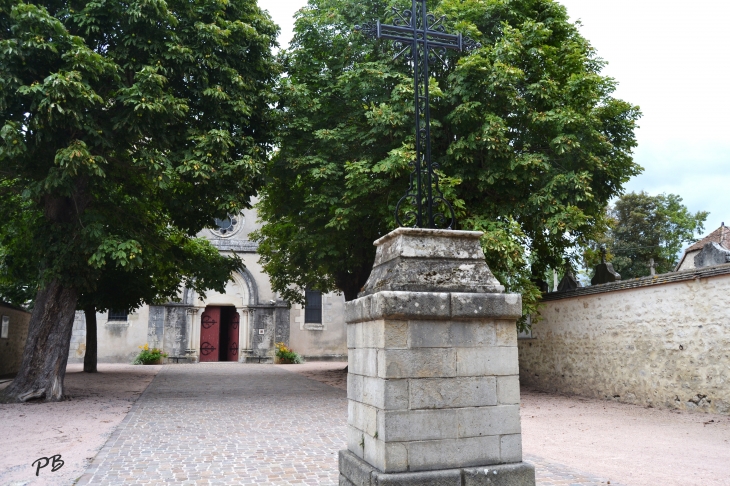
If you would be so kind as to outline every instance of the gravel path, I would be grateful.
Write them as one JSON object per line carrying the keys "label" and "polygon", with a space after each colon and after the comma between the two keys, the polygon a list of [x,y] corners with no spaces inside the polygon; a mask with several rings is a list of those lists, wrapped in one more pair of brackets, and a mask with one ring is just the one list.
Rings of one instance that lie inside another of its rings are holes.
{"label": "gravel path", "polygon": [[[137,366],[121,364],[98,364],[98,373],[83,373],[81,363],[67,366],[64,388],[69,400],[53,403],[0,404],[0,486],[47,485],[70,485],[83,474],[89,464],[157,373],[164,366]],[[52,463],[40,470],[38,476],[32,463],[42,457],[49,457],[60,455],[63,466],[52,473]]]}

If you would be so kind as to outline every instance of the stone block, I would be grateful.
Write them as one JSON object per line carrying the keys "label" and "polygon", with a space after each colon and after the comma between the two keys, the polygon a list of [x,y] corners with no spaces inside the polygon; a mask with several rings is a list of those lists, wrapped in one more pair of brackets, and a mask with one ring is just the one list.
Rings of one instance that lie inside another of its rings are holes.
{"label": "stone block", "polygon": [[493,275],[485,261],[478,237],[479,233],[473,232],[448,232],[409,228],[399,228],[374,243],[377,247],[374,265],[360,296],[386,291],[434,292],[443,291],[468,292],[503,292],[504,288]]}
{"label": "stone block", "polygon": [[493,464],[500,463],[500,441],[499,436],[488,436],[463,439],[456,439],[425,441],[407,443],[409,467],[411,471],[420,471]]}
{"label": "stone block", "polygon": [[[338,481],[339,486],[355,486],[355,484],[347,479],[347,477],[340,473],[339,478],[339,483]],[[368,486],[371,484],[369,482],[365,484],[369,485]]]}
{"label": "stone block", "polygon": [[517,319],[522,316],[521,294],[483,293],[459,293],[455,292],[451,294],[451,316],[456,319],[473,318],[488,318]]}
{"label": "stone block", "polygon": [[383,347],[394,349],[402,349],[408,347],[408,329],[409,325],[407,321],[397,320],[385,320],[383,327]]}
{"label": "stone block", "polygon": [[373,348],[362,348],[360,349],[353,349],[348,351],[348,372],[354,374],[369,376],[377,376],[378,371],[377,360],[377,350]]}
{"label": "stone block", "polygon": [[374,466],[377,470],[389,473],[400,472],[404,472],[408,470],[408,459],[406,445],[400,442],[386,443],[378,438],[365,435],[365,442],[364,460]]}
{"label": "stone block", "polygon": [[458,437],[463,438],[500,435],[507,434],[517,434],[521,433],[519,409],[519,405],[501,405],[497,406],[454,409],[453,414],[455,416],[458,428]]}
{"label": "stone block", "polygon": [[381,378],[431,378],[456,376],[456,351],[452,349],[436,348],[424,348],[420,349],[388,350],[378,350],[377,359],[378,363],[377,376]]}
{"label": "stone block", "polygon": [[363,398],[364,396],[364,380],[366,377],[352,373],[348,373],[347,380],[347,396],[348,400],[353,400],[358,402],[367,403],[371,405],[376,406],[375,404],[366,402]]}
{"label": "stone block", "polygon": [[461,486],[461,471],[457,469],[446,470],[395,474],[389,474],[377,472],[373,472],[373,485],[384,486]]}
{"label": "stone block", "polygon": [[434,258],[438,259],[449,258],[467,260],[484,260],[483,251],[479,243],[482,232],[443,230],[426,230],[411,228],[399,228],[373,242],[377,247],[374,267],[399,257],[414,258]]}
{"label": "stone block", "polygon": [[500,444],[500,457],[502,462],[507,463],[514,463],[522,461],[522,444],[521,435],[519,432],[518,434],[504,435],[501,437]]}
{"label": "stone block", "polygon": [[361,326],[360,322],[353,323],[347,324],[347,348],[352,349],[360,347]]}
{"label": "stone block", "polygon": [[408,324],[408,346],[412,348],[419,347],[479,347],[495,345],[496,340],[495,324],[491,320],[477,321],[420,321],[410,320]]}
{"label": "stone block", "polygon": [[407,347],[407,336],[408,322],[401,320],[387,320],[380,319],[348,324],[348,348],[386,348],[402,349]]}
{"label": "stone block", "polygon": [[408,408],[414,409],[473,407],[496,405],[498,400],[497,389],[497,379],[493,377],[463,377],[465,378],[423,379],[410,379],[408,390]]}
{"label": "stone block", "polygon": [[398,441],[402,442],[409,441],[438,440],[458,437],[458,415],[450,410],[407,410],[405,411],[381,411],[378,416],[378,434],[387,442]]}
{"label": "stone block", "polygon": [[497,377],[497,397],[498,403],[503,405],[520,404],[520,386],[518,374],[513,376],[501,376]]}
{"label": "stone block", "polygon": [[409,385],[408,380],[386,380],[378,378],[371,378],[369,377],[364,380],[363,402],[374,406],[382,410],[399,410],[408,408],[408,391]]}
{"label": "stone block", "polygon": [[517,347],[489,347],[485,348],[460,348],[456,349],[457,361],[457,376],[478,376],[511,375],[519,374],[518,357]]}
{"label": "stone block", "polygon": [[353,323],[362,321],[366,319],[364,316],[364,308],[366,304],[369,304],[369,300],[363,299],[357,299],[345,303],[345,323]]}
{"label": "stone block", "polygon": [[433,292],[449,291],[454,292],[467,292],[498,293],[503,292],[504,288],[492,274],[484,259],[468,261],[450,258],[430,260],[398,258],[384,263],[373,268],[368,279],[359,295],[360,297],[386,291]]}
{"label": "stone block", "polygon": [[342,480],[343,476],[352,484],[356,486],[370,486],[371,482],[371,477],[372,467],[348,451],[340,450],[339,453],[339,458],[340,484],[343,485]]}
{"label": "stone block", "polygon": [[358,348],[384,348],[384,320],[377,320],[375,321],[365,321],[357,324],[359,331],[357,338],[358,338]]}
{"label": "stone block", "polygon": [[517,328],[515,320],[509,321],[498,321],[495,323],[496,341],[497,346],[518,346],[517,335]]}
{"label": "stone block", "polygon": [[521,462],[516,464],[511,464],[495,465],[486,467],[470,468],[463,469],[464,477],[464,481],[463,486],[535,486],[536,483],[534,466]]}
{"label": "stone block", "polygon": [[352,400],[348,400],[348,425],[352,426],[362,431],[367,434],[375,434],[377,430],[377,408],[358,402]]}
{"label": "stone block", "polygon": [[451,314],[449,293],[393,291],[384,291],[364,298],[371,300],[370,319],[397,319],[406,320],[414,318],[441,319],[449,319]]}
{"label": "stone block", "polygon": [[350,451],[358,457],[362,459],[364,455],[364,441],[365,433],[362,431],[352,426],[348,425],[346,431],[346,437],[347,447],[349,451]]}
{"label": "stone block", "polygon": [[483,465],[476,467],[457,468],[433,471],[408,472],[400,473],[383,473],[348,451],[339,451],[340,485],[351,486],[470,486],[535,486],[535,471],[532,465],[520,462],[515,464]]}

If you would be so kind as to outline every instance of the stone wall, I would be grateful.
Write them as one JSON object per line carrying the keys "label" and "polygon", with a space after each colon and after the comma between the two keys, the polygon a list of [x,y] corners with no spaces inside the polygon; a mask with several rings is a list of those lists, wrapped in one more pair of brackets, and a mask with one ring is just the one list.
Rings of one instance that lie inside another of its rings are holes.
{"label": "stone wall", "polygon": [[[97,313],[97,361],[103,363],[131,363],[139,351],[139,346],[149,343],[150,347],[158,346],[163,343],[156,343],[150,340],[148,326],[150,307],[144,306],[128,314],[127,321],[117,321],[109,319],[108,313]],[[86,349],[86,325],[84,311],[76,311],[69,354],[69,363],[82,363]]]}
{"label": "stone wall", "polygon": [[3,315],[9,317],[7,338],[0,337],[0,376],[17,373],[21,363],[25,344],[28,332],[28,328],[31,314],[19,308],[0,302],[0,323]]}
{"label": "stone wall", "polygon": [[521,383],[538,389],[615,400],[639,405],[730,414],[730,265],[704,268],[590,287],[568,292],[547,294],[540,312],[543,319],[533,325],[532,339],[519,340],[520,377]]}
{"label": "stone wall", "polygon": [[293,350],[303,355],[308,360],[340,360],[345,361],[347,357],[347,348],[346,337],[347,329],[344,318],[345,314],[344,309],[345,302],[342,294],[329,293],[322,296],[322,324],[305,323],[305,311],[303,306],[299,304],[292,304],[290,315],[291,322],[290,327],[290,345]]}

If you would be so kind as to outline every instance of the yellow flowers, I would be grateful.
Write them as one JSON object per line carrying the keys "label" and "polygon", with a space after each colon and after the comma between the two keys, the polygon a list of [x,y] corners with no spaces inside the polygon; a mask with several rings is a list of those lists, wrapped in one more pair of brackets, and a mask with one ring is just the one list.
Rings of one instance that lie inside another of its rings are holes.
{"label": "yellow flowers", "polygon": [[137,346],[142,350],[135,359],[133,363],[137,365],[144,364],[161,364],[161,359],[168,357],[168,354],[163,352],[161,349],[155,348],[150,349],[148,344],[141,346]]}

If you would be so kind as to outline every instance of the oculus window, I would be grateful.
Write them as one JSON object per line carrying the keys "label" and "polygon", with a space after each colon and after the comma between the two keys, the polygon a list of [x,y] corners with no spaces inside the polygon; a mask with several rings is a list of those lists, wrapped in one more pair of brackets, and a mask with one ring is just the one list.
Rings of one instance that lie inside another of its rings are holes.
{"label": "oculus window", "polygon": [[244,219],[242,215],[235,216],[233,215],[228,215],[228,217],[224,219],[220,219],[216,218],[214,221],[215,227],[210,230],[214,235],[220,238],[224,238],[231,237],[239,231],[243,225]]}
{"label": "oculus window", "polygon": [[320,291],[310,290],[305,290],[305,323],[322,323],[322,294]]}

